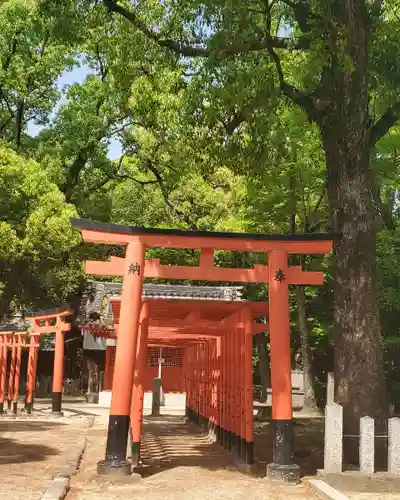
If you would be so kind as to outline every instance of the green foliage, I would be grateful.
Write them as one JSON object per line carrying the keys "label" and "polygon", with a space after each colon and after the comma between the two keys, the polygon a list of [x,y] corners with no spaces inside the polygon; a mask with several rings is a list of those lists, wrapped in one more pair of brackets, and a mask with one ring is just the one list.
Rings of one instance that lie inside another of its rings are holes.
{"label": "green foliage", "polygon": [[[139,27],[104,7],[116,2],[33,0],[10,0],[0,3],[0,136],[4,141],[0,148],[0,271],[1,315],[8,307],[46,307],[71,299],[79,290],[84,279],[81,263],[85,258],[106,258],[122,249],[79,246],[79,235],[70,228],[69,217],[77,215],[96,220],[132,225],[223,231],[250,231],[274,233],[327,231],[332,227],[326,199],[326,158],[319,130],[302,108],[282,93],[282,85],[275,61],[265,45],[269,21],[272,37],[284,39],[286,49],[276,49],[287,85],[293,85],[306,94],[317,87],[330,60],[322,3],[310,2],[315,15],[306,19],[287,2],[232,1],[118,2],[134,11],[143,24]],[[382,330],[393,345],[400,336],[398,326],[400,310],[398,240],[399,127],[393,127],[372,152],[372,165],[376,178],[376,203],[381,217],[377,251]],[[384,16],[374,16],[374,32],[369,71],[372,119],[378,116],[397,98],[398,82],[399,23],[395,0],[386,2]],[[308,322],[314,359],[321,373],[332,360],[332,259],[315,257],[300,262],[307,269],[324,269],[326,281],[323,287],[306,287]],[[266,261],[264,254],[217,252],[215,258],[217,266],[246,267]],[[167,263],[197,265],[199,251],[153,249],[147,253]],[[59,90],[57,80],[68,68],[86,65],[91,71],[83,81]],[[341,30],[335,48],[340,68],[350,76],[355,67]],[[246,286],[246,298],[267,301],[266,285]],[[298,349],[299,339],[295,298],[291,295],[293,350]],[[180,53],[190,44],[195,52],[208,51],[205,58],[182,57]],[[109,158],[109,145],[118,139],[122,152],[119,158]],[[28,122],[44,126],[37,138],[28,135]],[[306,51],[296,49],[299,41],[309,46]],[[158,28],[150,36],[142,26]],[[324,94],[315,99],[322,106],[326,104]]]}
{"label": "green foliage", "polygon": [[[63,196],[56,185],[48,180],[45,172],[40,165],[15,153],[5,145],[0,145],[0,228],[1,232],[0,263],[3,298],[1,314],[12,303],[21,305],[51,303],[71,296],[77,289],[81,273],[68,255],[79,243],[79,237],[70,225],[70,217],[76,216],[76,209],[71,205],[66,204]],[[35,296],[39,292],[45,292],[45,296]]]}
{"label": "green foliage", "polygon": [[58,24],[50,13],[41,12],[38,0],[8,0],[0,3],[0,12],[0,138],[7,140],[16,148],[29,147],[30,143],[27,133],[27,122],[31,120],[37,124],[46,124],[59,96],[59,92],[56,87],[56,80],[66,68],[73,66],[73,52],[70,43],[59,39]]}

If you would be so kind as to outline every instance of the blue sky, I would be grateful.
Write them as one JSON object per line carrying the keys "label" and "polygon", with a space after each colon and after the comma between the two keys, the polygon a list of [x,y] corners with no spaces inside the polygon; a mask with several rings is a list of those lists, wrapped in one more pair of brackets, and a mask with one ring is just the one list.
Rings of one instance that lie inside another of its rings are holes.
{"label": "blue sky", "polygon": [[[58,78],[57,83],[57,87],[61,90],[66,86],[75,83],[83,83],[87,77],[91,72],[90,68],[87,65],[83,64],[76,67],[70,71],[66,71]],[[122,153],[121,143],[116,139],[112,139],[109,146],[109,158],[112,159],[118,158]],[[36,125],[32,122],[28,122],[28,133],[34,136],[38,134],[43,127]],[[56,112],[58,108],[62,103],[63,99],[61,101],[55,109],[54,112]]]}

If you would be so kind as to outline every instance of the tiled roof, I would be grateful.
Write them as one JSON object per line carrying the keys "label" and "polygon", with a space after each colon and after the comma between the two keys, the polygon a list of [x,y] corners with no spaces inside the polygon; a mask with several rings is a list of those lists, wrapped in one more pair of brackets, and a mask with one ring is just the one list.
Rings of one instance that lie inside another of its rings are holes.
{"label": "tiled roof", "polygon": [[[242,301],[242,287],[193,286],[189,285],[144,284],[143,289],[143,299],[156,299],[203,300],[228,301]],[[122,284],[111,282],[89,281],[81,302],[77,321],[81,324],[112,324],[112,315],[111,311],[110,298],[121,294]]]}
{"label": "tiled roof", "polygon": [[[113,321],[110,303],[110,298],[121,294],[122,284],[113,282],[89,281],[80,302],[77,320],[78,324],[111,326]],[[193,286],[189,285],[144,284],[143,289],[143,298],[156,299],[203,300],[228,301],[242,301],[242,287]],[[30,322],[25,320],[20,314],[5,319],[0,326],[0,332],[5,331],[9,331],[24,332],[30,330]],[[55,312],[63,310],[69,306],[63,306],[63,307],[46,311],[38,311],[35,313],[25,313],[26,316],[47,312]]]}
{"label": "tiled roof", "polygon": [[22,316],[22,314],[18,313],[13,316],[5,317],[0,325],[0,332],[27,332],[30,328],[30,322],[26,321]]}

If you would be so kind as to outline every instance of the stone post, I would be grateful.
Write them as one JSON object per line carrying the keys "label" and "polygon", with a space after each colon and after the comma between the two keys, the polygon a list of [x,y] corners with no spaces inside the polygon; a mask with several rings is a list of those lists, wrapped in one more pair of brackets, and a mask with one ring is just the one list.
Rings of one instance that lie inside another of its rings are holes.
{"label": "stone post", "polygon": [[328,372],[327,377],[327,390],[326,405],[330,405],[334,404],[334,373],[332,372]]}
{"label": "stone post", "polygon": [[360,419],[360,433],[359,450],[360,472],[366,474],[373,474],[375,470],[374,464],[375,450],[375,432],[374,419],[370,417],[366,416]]}
{"label": "stone post", "polygon": [[324,463],[324,473],[342,473],[343,437],[343,407],[334,403],[325,407],[325,430]]}
{"label": "stone post", "polygon": [[152,385],[152,416],[159,416],[160,414],[161,396],[161,384],[162,382],[160,378],[153,378]]}
{"label": "stone post", "polygon": [[388,428],[388,472],[393,474],[400,475],[400,418],[390,418]]}

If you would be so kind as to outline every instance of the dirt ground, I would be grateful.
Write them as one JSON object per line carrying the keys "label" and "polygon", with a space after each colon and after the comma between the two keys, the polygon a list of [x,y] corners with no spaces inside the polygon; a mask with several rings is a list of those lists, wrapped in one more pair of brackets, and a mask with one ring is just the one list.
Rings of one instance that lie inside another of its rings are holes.
{"label": "dirt ground", "polygon": [[63,456],[73,446],[81,442],[91,422],[87,417],[79,417],[59,419],[48,419],[44,421],[30,419],[20,420],[13,420],[2,417],[0,421],[0,476],[2,497],[14,500],[33,500],[40,499],[53,477],[58,471],[63,462]]}
{"label": "dirt ground", "polygon": [[400,500],[400,478],[391,476],[386,473],[377,473],[372,476],[368,476],[353,472],[347,472],[340,475],[325,475],[322,479],[334,488],[347,496],[351,500]]}
{"label": "dirt ground", "polygon": [[[72,478],[72,488],[66,500],[118,500],[129,499],[146,500],[149,496],[153,500],[215,500],[219,499],[274,500],[318,500],[315,496],[303,486],[272,486],[263,479],[266,465],[272,460],[272,428],[268,422],[255,422],[255,460],[257,466],[253,476],[238,471],[228,453],[217,445],[211,444],[195,425],[188,426],[179,415],[165,416],[156,421],[146,416],[143,439],[143,455],[146,466],[142,473],[143,479],[128,483],[115,483],[99,480],[96,474],[96,462],[104,457],[108,410],[72,399],[65,402],[65,418],[59,419],[50,418],[48,401],[38,405],[35,417],[15,420],[6,417],[0,418],[0,476],[3,497],[15,500],[39,500],[53,477],[62,465],[69,449],[87,437],[88,445],[78,474]],[[353,472],[342,475],[322,477],[324,480],[353,500],[400,500],[400,478],[395,479],[385,474],[377,474],[372,478],[358,475]],[[301,466],[302,476],[314,475],[318,469],[323,469],[323,441],[324,421],[320,418],[297,418],[295,426],[295,462]],[[90,427],[94,417],[94,425]]]}
{"label": "dirt ground", "polygon": [[227,499],[266,500],[316,500],[316,497],[302,486],[273,486],[261,478],[239,472],[233,463],[230,455],[217,445],[211,444],[195,425],[186,425],[181,416],[166,416],[156,421],[146,418],[143,439],[143,458],[148,467],[143,472],[144,478],[133,484],[113,483],[98,479],[95,474],[97,461],[104,456],[106,429],[106,420],[99,417],[88,433],[88,446],[81,464],[79,473],[73,478],[67,500],[120,500],[133,498],[140,500],[150,499],[155,500],[208,500]]}

